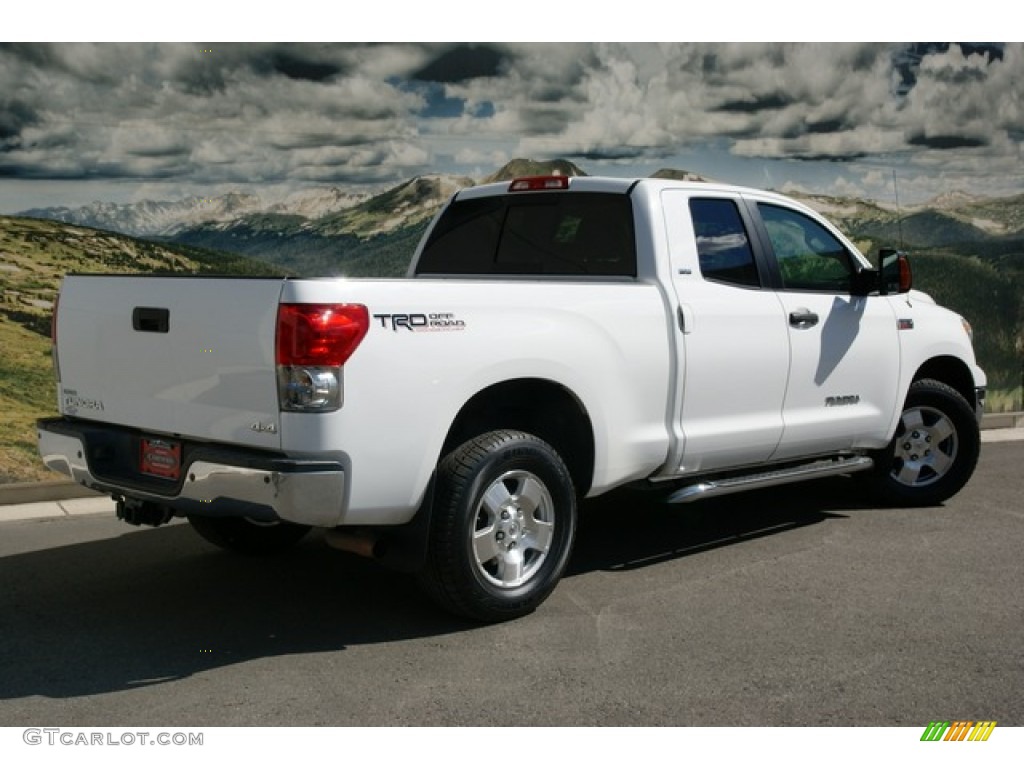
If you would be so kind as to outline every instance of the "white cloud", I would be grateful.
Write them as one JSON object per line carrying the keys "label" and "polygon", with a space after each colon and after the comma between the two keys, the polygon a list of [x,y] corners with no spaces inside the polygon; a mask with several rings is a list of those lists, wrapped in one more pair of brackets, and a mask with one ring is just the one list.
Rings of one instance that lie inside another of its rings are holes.
{"label": "white cloud", "polygon": [[[0,46],[0,178],[103,178],[199,184],[396,181],[417,173],[446,170],[439,161],[492,170],[514,156],[573,156],[585,163],[665,163],[685,152],[692,156],[707,147],[725,148],[739,161],[759,164],[795,158],[860,160],[916,169],[922,179],[967,187],[1020,188],[1021,143],[1024,138],[1023,45],[1009,43],[1000,50],[952,47],[912,50],[893,44],[534,43],[486,45],[493,68],[462,78],[457,70],[441,84],[411,83],[412,73],[427,71],[454,48],[446,44],[256,44],[206,45],[77,44]],[[844,182],[869,191],[884,181],[857,175],[845,162]]]}
{"label": "white cloud", "polygon": [[462,166],[478,166],[492,170],[505,164],[511,159],[507,152],[497,149],[482,149],[474,147],[462,147],[455,152],[453,156],[454,162]]}

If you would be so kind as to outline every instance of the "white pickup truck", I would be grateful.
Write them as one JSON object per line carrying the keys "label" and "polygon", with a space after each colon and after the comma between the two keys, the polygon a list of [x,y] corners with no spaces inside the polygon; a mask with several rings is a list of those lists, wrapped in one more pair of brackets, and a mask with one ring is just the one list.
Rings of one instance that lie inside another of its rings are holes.
{"label": "white pickup truck", "polygon": [[966,484],[977,462],[985,378],[975,361],[968,323],[911,288],[907,257],[884,251],[874,268],[843,235],[813,211],[781,195],[717,184],[556,176],[528,178],[461,190],[441,210],[419,245],[406,280],[196,278],[74,275],[64,279],[53,324],[60,417],[39,421],[39,448],[46,465],[117,499],[118,516],[131,523],[156,525],[184,515],[204,538],[231,550],[265,553],[294,543],[311,527],[326,528],[328,542],[416,572],[432,597],[451,611],[490,622],[533,611],[555,587],[571,554],[579,500],[628,484],[662,487],[669,503],[836,474],[861,472],[891,503],[936,505]]}

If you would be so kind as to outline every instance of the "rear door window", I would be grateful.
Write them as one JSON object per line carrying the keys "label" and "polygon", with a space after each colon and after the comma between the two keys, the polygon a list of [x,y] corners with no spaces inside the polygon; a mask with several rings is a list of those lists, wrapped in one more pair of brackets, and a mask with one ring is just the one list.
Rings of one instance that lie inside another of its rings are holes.
{"label": "rear door window", "polygon": [[760,280],[749,238],[734,200],[713,198],[715,199],[691,199],[690,211],[695,233],[701,275],[706,279],[746,287],[760,287]]}

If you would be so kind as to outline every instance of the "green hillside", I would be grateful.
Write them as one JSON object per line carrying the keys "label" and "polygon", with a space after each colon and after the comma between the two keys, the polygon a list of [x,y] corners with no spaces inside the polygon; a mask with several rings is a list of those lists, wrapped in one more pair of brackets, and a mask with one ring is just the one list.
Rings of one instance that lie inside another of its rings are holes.
{"label": "green hillside", "polygon": [[52,307],[62,277],[69,272],[135,273],[162,274],[175,273],[240,275],[275,274],[274,268],[248,258],[180,245],[163,245],[98,230],[42,220],[0,217],[0,400],[0,475],[0,482],[56,478],[41,463],[36,452],[34,419],[56,413],[56,399],[49,338]]}
{"label": "green hillside", "polygon": [[981,229],[944,212],[928,210],[910,214],[899,221],[895,216],[886,221],[876,221],[858,222],[853,226],[854,232],[858,237],[867,237],[877,241],[896,243],[902,241],[920,248],[942,247],[954,243],[963,243],[987,240],[989,236]]}
{"label": "green hillside", "polygon": [[268,228],[246,217],[227,226],[218,224],[195,227],[175,235],[172,243],[241,253],[291,273],[307,276],[321,276],[339,274],[347,251],[359,245],[359,239],[353,235],[341,234],[325,236],[296,225],[283,229]]}
{"label": "green hillside", "polygon": [[974,333],[974,343],[977,359],[986,372],[990,391],[990,410],[1016,410],[1021,408],[1022,347],[1024,343],[1024,255],[984,258],[944,252],[911,254],[915,287],[929,294],[939,303],[959,313],[971,323]]}
{"label": "green hillside", "polygon": [[34,420],[39,417],[56,414],[56,398],[49,340],[0,314],[0,394],[0,409],[5,415],[0,421],[0,483],[58,478],[43,466],[36,451]]}
{"label": "green hillside", "polygon": [[341,232],[331,235],[305,230],[283,233],[279,231],[253,229],[246,218],[228,227],[213,227],[195,228],[176,236],[175,243],[197,243],[205,247],[242,252],[291,274],[307,276],[394,277],[404,275],[417,244],[429,221],[425,219],[409,226],[402,226],[385,233],[363,237]]}

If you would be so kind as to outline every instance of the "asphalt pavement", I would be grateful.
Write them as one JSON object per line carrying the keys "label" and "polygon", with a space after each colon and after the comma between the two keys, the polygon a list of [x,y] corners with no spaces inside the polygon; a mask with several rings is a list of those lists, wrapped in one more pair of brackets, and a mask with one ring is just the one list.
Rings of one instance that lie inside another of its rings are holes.
{"label": "asphalt pavement", "polygon": [[[482,626],[450,617],[431,605],[411,578],[327,546],[316,532],[277,558],[244,558],[218,550],[180,521],[155,529],[130,527],[69,500],[58,503],[61,516],[0,523],[0,722],[8,726],[132,726],[331,725],[914,726],[913,743],[931,720],[996,720],[1001,729],[1024,725],[1024,534],[1020,468],[1024,460],[1024,442],[985,442],[976,474],[963,490],[941,506],[878,509],[854,477],[833,478],[670,507],[649,495],[614,493],[585,503],[570,569],[550,598],[534,614],[502,625]],[[494,754],[534,753],[528,734],[495,733]]]}

